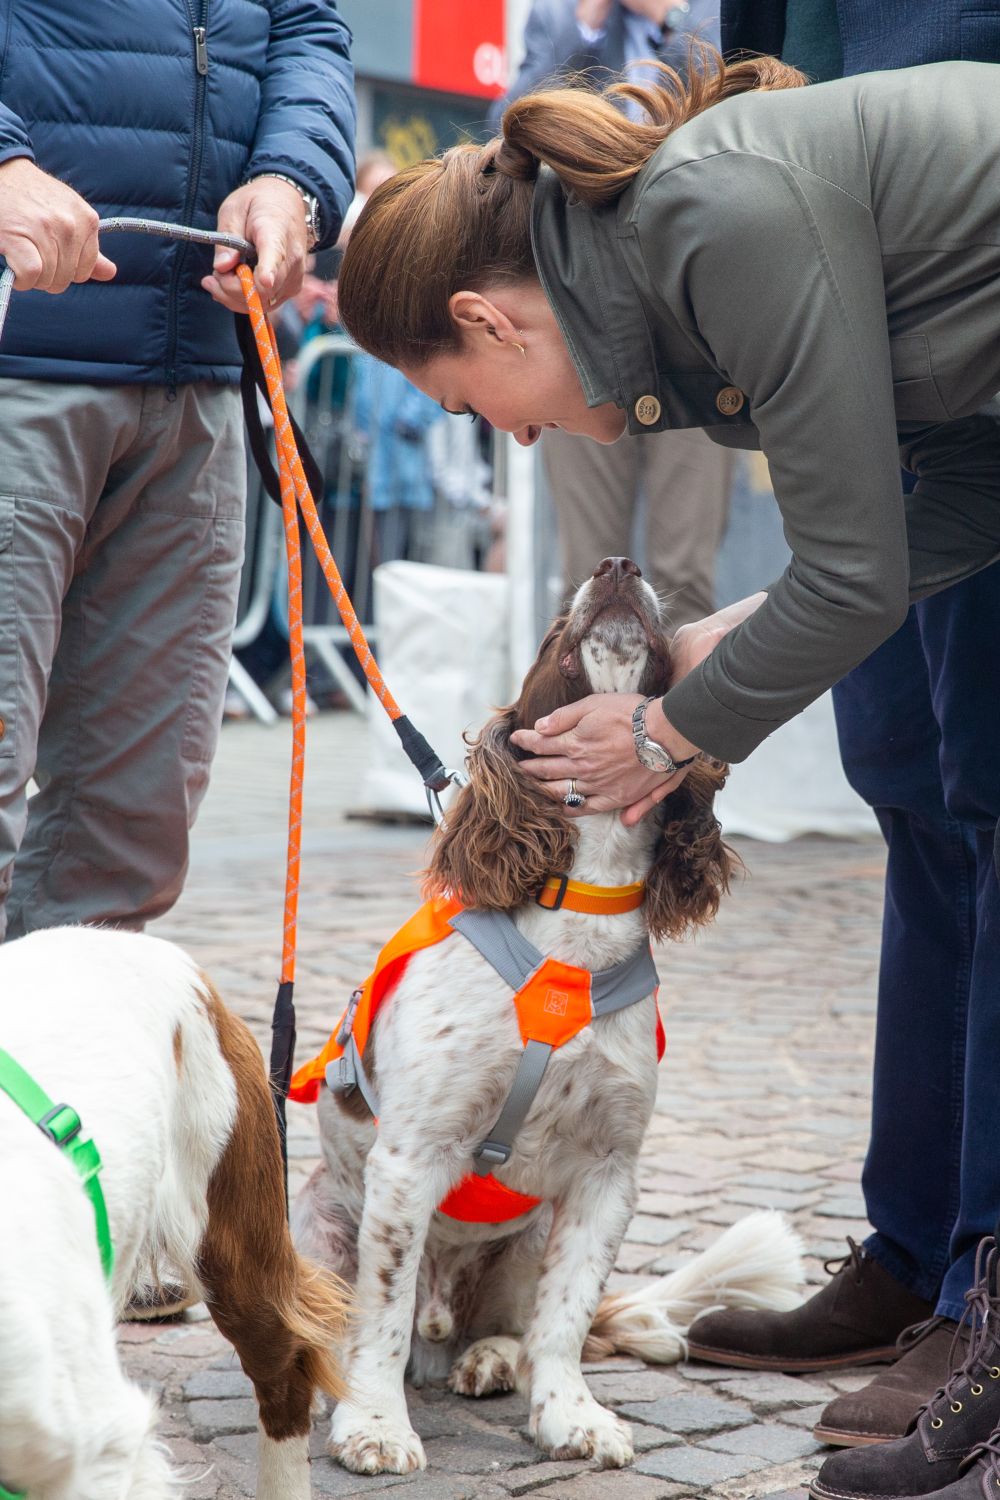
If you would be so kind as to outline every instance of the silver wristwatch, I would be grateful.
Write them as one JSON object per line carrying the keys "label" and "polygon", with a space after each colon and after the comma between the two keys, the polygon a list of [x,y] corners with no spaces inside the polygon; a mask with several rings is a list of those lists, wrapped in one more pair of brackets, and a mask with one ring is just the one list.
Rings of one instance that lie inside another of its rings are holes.
{"label": "silver wristwatch", "polygon": [[667,749],[651,739],[646,732],[645,716],[649,704],[654,701],[655,694],[643,700],[635,709],[632,716],[632,732],[637,758],[645,768],[670,775],[692,763],[698,757],[698,753],[676,762]]}
{"label": "silver wristwatch", "polygon": [[257,177],[275,178],[285,182],[297,190],[304,203],[306,214],[307,248],[311,251],[319,241],[321,232],[319,200],[297,181],[283,173],[275,171],[268,171],[257,174]]}

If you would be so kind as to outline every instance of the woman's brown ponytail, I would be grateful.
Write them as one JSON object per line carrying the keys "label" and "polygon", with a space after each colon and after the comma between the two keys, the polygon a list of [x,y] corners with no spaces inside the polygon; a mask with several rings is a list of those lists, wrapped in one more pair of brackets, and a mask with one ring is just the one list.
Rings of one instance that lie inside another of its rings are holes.
{"label": "woman's brown ponytail", "polygon": [[[541,163],[551,167],[567,190],[588,206],[600,206],[617,199],[671,132],[709,107],[736,94],[802,86],[805,75],[769,56],[727,65],[715,48],[696,41],[691,48],[687,78],[659,63],[657,84],[616,83],[599,93],[586,83],[535,93],[512,103],[503,114],[502,134],[482,147],[462,145],[398,173],[374,191],[353,229],[339,276],[339,308],[344,324],[359,345],[387,363],[416,368],[434,354],[460,348],[460,335],[450,313],[449,299],[458,290],[481,290],[534,275],[530,225],[533,185]],[[627,101],[640,108],[645,119],[634,122],[617,106]]]}
{"label": "woman's brown ponytail", "polygon": [[[566,188],[588,206],[602,206],[619,196],[667,137],[681,125],[722,100],[744,92],[783,89],[804,85],[805,75],[773,57],[761,57],[726,66],[717,50],[704,43],[692,42],[686,79],[665,64],[649,63],[660,74],[656,84],[617,83],[598,93],[587,87],[560,88],[529,95],[511,104],[503,114],[502,129],[506,148],[551,166]],[[636,104],[645,118],[640,122],[629,118],[614,101]],[[498,171],[504,154],[498,152]]]}

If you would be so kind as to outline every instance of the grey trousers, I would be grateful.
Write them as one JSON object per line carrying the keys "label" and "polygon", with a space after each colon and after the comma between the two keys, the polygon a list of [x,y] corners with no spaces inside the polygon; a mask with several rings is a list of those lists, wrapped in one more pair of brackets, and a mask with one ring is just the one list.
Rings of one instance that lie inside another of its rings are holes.
{"label": "grey trousers", "polygon": [[[605,556],[632,555],[664,600],[671,629],[710,614],[715,608],[715,559],[726,523],[733,470],[733,453],[713,443],[699,430],[681,429],[629,438],[608,446],[554,429],[543,432],[542,448],[546,474],[555,507],[567,589],[571,594]],[[640,494],[645,498],[645,535],[636,546],[634,531]]]}
{"label": "grey trousers", "polygon": [[[172,398],[161,386],[98,386],[9,379],[0,381],[0,931],[11,937],[60,923],[105,922],[136,929],[169,908],[181,891],[188,860],[188,834],[206,788],[221,719],[243,552],[245,481],[241,411],[236,390],[205,385],[181,387]],[[33,774],[41,790],[28,802],[25,791]]]}

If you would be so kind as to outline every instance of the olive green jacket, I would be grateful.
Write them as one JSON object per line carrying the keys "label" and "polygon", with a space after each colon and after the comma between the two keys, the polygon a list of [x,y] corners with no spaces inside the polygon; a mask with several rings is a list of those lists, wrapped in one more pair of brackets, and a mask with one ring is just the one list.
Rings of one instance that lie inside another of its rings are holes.
{"label": "olive green jacket", "polygon": [[[712,107],[671,135],[616,204],[598,211],[568,200],[555,174],[543,168],[535,190],[532,243],[540,276],[591,405],[613,402],[624,408],[632,437],[673,427],[703,427],[718,442],[764,450],[794,558],[762,607],[665,696],[667,718],[690,740],[718,758],[738,761],[863,659],[903,622],[909,601],[934,592],[1000,558],[1000,405],[983,410],[1000,389],[1000,74],[994,64],[946,62],[784,91],[744,94]],[[919,477],[915,492],[903,500],[900,461]]]}

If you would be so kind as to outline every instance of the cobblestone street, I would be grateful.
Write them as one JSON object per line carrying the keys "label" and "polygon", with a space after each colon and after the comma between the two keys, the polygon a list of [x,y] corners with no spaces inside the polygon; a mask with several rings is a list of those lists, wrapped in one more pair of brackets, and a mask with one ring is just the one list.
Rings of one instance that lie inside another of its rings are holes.
{"label": "cobblestone street", "polygon": [[[674,1268],[752,1208],[775,1207],[787,1212],[807,1244],[809,1280],[823,1280],[823,1258],[845,1254],[844,1236],[866,1230],[858,1180],[866,1136],[882,863],[881,843],[806,839],[780,846],[734,841],[748,868],[713,929],[692,943],[658,952],[668,1049],[661,1071],[658,1107],[643,1152],[641,1204],[622,1250],[616,1280],[651,1277]],[[495,1500],[538,1492],[548,1500],[649,1500],[709,1496],[798,1500],[821,1455],[809,1430],[830,1397],[867,1381],[871,1371],[799,1379],[688,1365],[659,1369],[617,1358],[587,1370],[594,1394],[632,1421],[638,1458],[628,1472],[595,1472],[582,1462],[545,1462],[526,1439],[526,1405],[516,1394],[470,1402],[434,1388],[411,1396],[411,1414],[425,1443],[429,1469],[411,1478],[353,1476],[325,1456],[326,1417],[315,1420],[313,1482],[316,1495],[349,1496],[406,1486],[411,1500]],[[300,1060],[321,1043],[383,942],[412,909],[426,830],[346,820],[366,752],[360,720],[341,713],[311,724],[297,1003]],[[187,946],[263,1042],[268,1031],[280,949],[288,729],[228,726],[196,837],[190,879],[180,906],[154,930]],[[196,1318],[176,1326],[122,1328],[121,1335],[129,1370],[161,1392],[169,1446],[191,1476],[190,1500],[230,1500],[253,1493],[254,1411],[247,1382],[212,1324]],[[290,1107],[293,1194],[312,1166],[318,1150],[312,1110]]]}

